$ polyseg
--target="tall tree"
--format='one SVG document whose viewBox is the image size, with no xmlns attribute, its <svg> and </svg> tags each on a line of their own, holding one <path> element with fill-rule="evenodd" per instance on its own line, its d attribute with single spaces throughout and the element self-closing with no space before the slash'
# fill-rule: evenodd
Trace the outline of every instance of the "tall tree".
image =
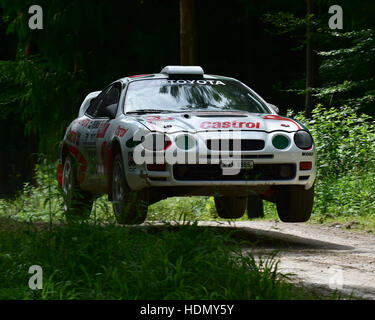
<svg viewBox="0 0 375 320">
<path fill-rule="evenodd" d="M 180 61 L 181 65 L 192 65 L 196 64 L 195 39 L 195 0 L 180 0 Z"/>
<path fill-rule="evenodd" d="M 307 0 L 307 17 L 308 17 L 306 25 L 306 83 L 305 106 L 305 112 L 307 117 L 311 114 L 312 106 L 311 92 L 312 82 L 312 60 L 313 53 L 311 39 L 311 22 L 309 18 L 311 14 L 311 1 L 313 0 Z"/>
<path fill-rule="evenodd" d="M 319 73 L 319 66 L 318 59 L 316 51 L 316 47 L 313 34 L 314 32 L 312 27 L 313 9 L 314 4 L 312 0 L 306 0 L 307 13 L 306 16 L 306 79 L 305 102 L 305 116 L 310 118 L 314 103 L 313 100 L 312 89 L 318 85 Z"/>
</svg>

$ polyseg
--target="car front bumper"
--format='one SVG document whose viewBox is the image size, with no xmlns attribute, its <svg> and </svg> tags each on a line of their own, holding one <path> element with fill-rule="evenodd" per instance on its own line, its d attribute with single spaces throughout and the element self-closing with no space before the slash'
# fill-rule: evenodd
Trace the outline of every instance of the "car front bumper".
<svg viewBox="0 0 375 320">
<path fill-rule="evenodd" d="M 279 185 L 303 185 L 308 190 L 314 183 L 316 176 L 316 162 L 315 145 L 309 150 L 302 150 L 293 143 L 294 132 L 280 132 L 291 141 L 290 145 L 282 150 L 276 149 L 272 143 L 273 136 L 281 133 L 278 131 L 269 133 L 265 132 L 238 132 L 232 133 L 232 137 L 242 139 L 265 140 L 264 147 L 260 150 L 245 150 L 228 152 L 224 154 L 220 151 L 208 150 L 206 140 L 216 138 L 222 139 L 221 133 L 201 133 L 197 139 L 197 147 L 187 151 L 185 159 L 193 159 L 184 163 L 171 163 L 163 160 L 159 163 L 165 163 L 165 167 L 157 170 L 151 170 L 145 163 L 137 165 L 132 161 L 133 153 L 124 154 L 127 181 L 130 187 L 135 190 L 151 187 L 204 186 L 244 186 L 253 187 Z M 222 165 L 222 163 L 229 163 L 234 160 L 239 169 L 232 171 Z M 241 161 L 254 163 L 252 168 L 243 168 Z M 301 163 L 311 162 L 311 168 L 306 170 Z M 171 136 L 172 143 L 175 137 Z M 164 160 L 167 158 L 164 151 Z"/>
</svg>

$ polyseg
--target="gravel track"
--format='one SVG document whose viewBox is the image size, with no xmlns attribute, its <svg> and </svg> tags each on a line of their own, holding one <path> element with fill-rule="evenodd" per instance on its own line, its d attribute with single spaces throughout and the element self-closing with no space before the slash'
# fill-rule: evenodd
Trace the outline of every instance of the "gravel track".
<svg viewBox="0 0 375 320">
<path fill-rule="evenodd" d="M 267 252 L 278 251 L 276 258 L 279 259 L 279 270 L 283 273 L 293 273 L 295 281 L 307 287 L 326 293 L 336 291 L 344 296 L 353 294 L 353 296 L 366 299 L 375 299 L 375 235 L 362 232 L 349 232 L 333 227 L 300 223 L 286 223 L 271 221 L 207 222 L 203 221 L 198 225 L 225 228 L 234 228 L 239 231 L 240 237 L 254 244 L 243 248 L 248 251 L 254 254 Z"/>
</svg>

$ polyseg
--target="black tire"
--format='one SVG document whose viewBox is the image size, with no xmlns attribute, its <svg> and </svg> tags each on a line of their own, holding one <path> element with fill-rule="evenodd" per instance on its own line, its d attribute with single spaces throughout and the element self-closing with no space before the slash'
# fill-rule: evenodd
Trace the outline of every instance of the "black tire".
<svg viewBox="0 0 375 320">
<path fill-rule="evenodd" d="M 77 181 L 77 163 L 71 155 L 68 155 L 65 160 L 63 170 L 62 182 L 63 204 L 66 218 L 69 222 L 77 220 L 87 219 L 90 215 L 92 208 L 94 200 L 94 196 L 92 194 L 81 189 Z"/>
<path fill-rule="evenodd" d="M 304 186 L 292 185 L 290 186 L 283 186 L 279 187 L 276 193 L 276 204 L 279 217 L 281 221 L 286 222 L 304 222 L 308 221 L 311 216 L 313 206 L 314 196 L 314 184 L 309 190 L 305 190 Z"/>
<path fill-rule="evenodd" d="M 130 189 L 125 178 L 125 172 L 121 155 L 117 154 L 114 159 L 112 171 L 112 200 L 113 208 L 116 219 L 119 224 L 141 224 L 146 220 L 148 208 L 148 200 L 140 192 L 136 192 Z"/>
<path fill-rule="evenodd" d="M 215 204 L 217 213 L 220 218 L 229 219 L 234 219 L 241 218 L 245 212 L 247 203 L 247 198 L 245 197 L 215 197 Z"/>
<path fill-rule="evenodd" d="M 257 195 L 252 195 L 248 197 L 247 206 L 247 215 L 249 219 L 256 218 L 260 218 L 264 217 L 264 213 L 263 200 Z"/>
</svg>

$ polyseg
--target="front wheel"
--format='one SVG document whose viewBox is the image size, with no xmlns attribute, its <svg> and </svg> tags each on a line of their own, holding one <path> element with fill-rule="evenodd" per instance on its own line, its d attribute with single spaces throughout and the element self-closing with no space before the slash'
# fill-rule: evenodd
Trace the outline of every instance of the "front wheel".
<svg viewBox="0 0 375 320">
<path fill-rule="evenodd" d="M 283 222 L 304 222 L 308 221 L 311 215 L 313 206 L 314 196 L 314 184 L 310 189 L 306 190 L 304 186 L 294 185 L 288 186 L 282 186 L 278 187 L 276 194 L 276 204 L 279 217 Z"/>
<path fill-rule="evenodd" d="M 69 221 L 84 219 L 87 219 L 90 215 L 93 206 L 94 198 L 92 194 L 81 189 L 77 181 L 77 165 L 72 156 L 68 155 L 65 160 L 63 170 L 62 183 L 63 201 L 63 205 L 65 213 L 66 219 Z"/>
<path fill-rule="evenodd" d="M 247 202 L 247 198 L 245 197 L 215 197 L 215 204 L 218 215 L 220 218 L 229 219 L 234 219 L 241 218 L 243 215 L 246 209 Z"/>
<path fill-rule="evenodd" d="M 138 192 L 131 190 L 126 181 L 124 168 L 121 155 L 119 153 L 115 158 L 113 163 L 112 178 L 112 194 L 113 208 L 116 219 L 119 224 L 140 224 L 144 222 L 147 216 L 148 204 L 147 199 Z"/>
</svg>

